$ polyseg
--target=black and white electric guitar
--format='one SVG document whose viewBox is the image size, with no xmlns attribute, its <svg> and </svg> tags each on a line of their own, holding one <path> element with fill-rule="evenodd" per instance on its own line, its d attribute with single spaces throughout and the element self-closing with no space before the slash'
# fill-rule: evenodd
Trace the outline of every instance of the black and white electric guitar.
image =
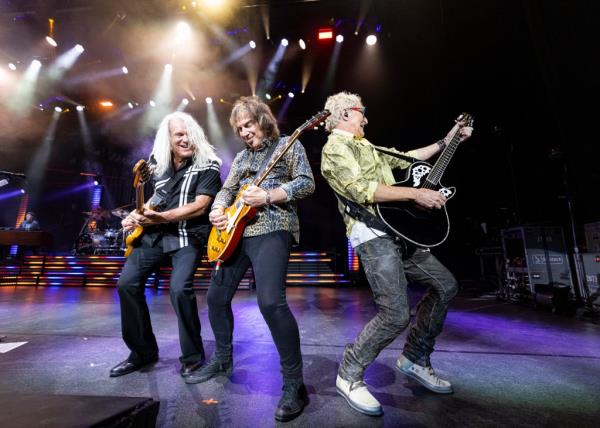
<svg viewBox="0 0 600 428">
<path fill-rule="evenodd" d="M 375 210 L 379 218 L 395 233 L 400 237 L 420 247 L 434 247 L 441 244 L 447 239 L 450 229 L 448 214 L 445 205 L 440 209 L 429 209 L 421 207 L 411 202 L 387 202 L 375 204 Z M 456 123 L 449 134 L 451 139 L 433 166 L 427 162 L 419 161 L 411 164 L 407 172 L 405 180 L 396 183 L 392 186 L 423 188 L 439 191 L 449 200 L 456 192 L 456 188 L 443 186 L 440 181 L 460 142 L 460 128 L 464 126 L 473 126 L 473 117 L 467 113 L 463 113 L 456 119 Z"/>
</svg>

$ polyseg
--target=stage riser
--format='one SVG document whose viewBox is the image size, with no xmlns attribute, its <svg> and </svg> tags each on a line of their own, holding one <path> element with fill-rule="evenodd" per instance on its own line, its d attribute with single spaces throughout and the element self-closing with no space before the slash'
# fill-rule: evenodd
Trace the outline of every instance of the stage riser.
<svg viewBox="0 0 600 428">
<path fill-rule="evenodd" d="M 0 267 L 0 285 L 39 286 L 89 287 L 115 287 L 125 261 L 125 257 L 115 256 L 28 256 L 19 264 L 6 264 Z M 335 257 L 330 253 L 292 253 L 289 262 L 287 280 L 287 285 L 346 285 L 350 282 L 344 273 L 335 273 L 333 269 Z M 207 288 L 210 283 L 210 279 L 213 269 L 206 259 L 203 259 L 194 276 L 194 288 Z M 158 272 L 158 277 L 154 272 L 145 284 L 149 287 L 168 288 L 172 268 L 163 265 Z M 251 287 L 254 279 L 251 267 L 246 273 L 239 287 Z"/>
</svg>

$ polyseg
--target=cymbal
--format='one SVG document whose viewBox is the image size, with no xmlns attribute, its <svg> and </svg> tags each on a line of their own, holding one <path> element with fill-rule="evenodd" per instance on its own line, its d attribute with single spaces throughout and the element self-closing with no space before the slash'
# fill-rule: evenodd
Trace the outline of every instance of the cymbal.
<svg viewBox="0 0 600 428">
<path fill-rule="evenodd" d="M 111 211 L 111 214 L 119 218 L 123 219 L 127 217 L 129 213 L 129 212 L 123 209 L 119 208 L 118 208 Z"/>
</svg>

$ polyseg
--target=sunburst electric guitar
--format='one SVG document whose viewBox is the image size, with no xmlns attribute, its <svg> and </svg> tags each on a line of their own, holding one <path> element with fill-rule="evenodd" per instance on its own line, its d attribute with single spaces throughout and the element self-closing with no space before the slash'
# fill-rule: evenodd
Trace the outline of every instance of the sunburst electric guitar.
<svg viewBox="0 0 600 428">
<path fill-rule="evenodd" d="M 448 215 L 445 204 L 441 209 L 429 209 L 423 208 L 411 202 L 386 202 L 375 204 L 375 210 L 378 216 L 388 227 L 394 233 L 400 237 L 420 247 L 434 247 L 444 242 L 449 235 L 450 227 Z M 451 139 L 433 166 L 427 162 L 419 161 L 412 164 L 408 169 L 405 180 L 395 183 L 393 186 L 431 189 L 442 193 L 448 200 L 457 192 L 454 187 L 444 187 L 440 181 L 460 142 L 460 127 L 465 126 L 473 126 L 473 117 L 464 112 L 456 119 L 456 123 L 450 132 Z"/>
<path fill-rule="evenodd" d="M 133 184 L 136 194 L 136 206 L 135 210 L 139 213 L 143 213 L 144 203 L 144 186 L 151 178 L 155 163 L 153 157 L 151 157 L 150 161 L 140 160 L 136 163 L 133 169 L 134 177 Z M 124 254 L 125 258 L 129 256 L 135 247 L 139 246 L 144 229 L 143 227 L 138 225 L 126 238 L 126 249 Z"/>
<path fill-rule="evenodd" d="M 224 210 L 224 215 L 229 219 L 226 227 L 223 231 L 213 227 L 209 236 L 207 248 L 209 261 L 219 263 L 225 261 L 233 254 L 239 243 L 242 237 L 244 229 L 247 223 L 255 217 L 257 213 L 257 209 L 244 203 L 241 196 L 246 189 L 251 185 L 258 186 L 263 182 L 277 162 L 279 162 L 301 134 L 306 130 L 312 128 L 322 122 L 330 115 L 329 111 L 325 110 L 315 115 L 294 131 L 293 133 L 282 146 L 277 148 L 263 171 L 251 183 L 241 187 L 236 196 L 233 204 Z"/>
</svg>

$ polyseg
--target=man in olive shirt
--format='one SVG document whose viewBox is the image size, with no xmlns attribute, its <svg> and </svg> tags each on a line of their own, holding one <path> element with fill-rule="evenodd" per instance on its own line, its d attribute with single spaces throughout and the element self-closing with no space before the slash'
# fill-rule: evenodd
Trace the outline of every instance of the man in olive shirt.
<svg viewBox="0 0 600 428">
<path fill-rule="evenodd" d="M 437 375 L 431 366 L 430 358 L 437 335 L 441 332 L 449 303 L 457 292 L 457 282 L 451 273 L 426 249 L 412 248 L 406 243 L 349 216 L 339 204 L 347 229 L 347 234 L 361 261 L 378 307 L 378 312 L 361 331 L 354 343 L 346 347 L 336 381 L 337 390 L 355 410 L 370 415 L 380 415 L 384 412 L 379 402 L 369 392 L 363 378 L 365 370 L 385 347 L 394 341 L 409 324 L 410 312 L 407 295 L 407 278 L 428 287 L 428 291 L 417 306 L 416 320 L 410 329 L 403 352 L 396 364 L 398 369 L 432 391 L 439 393 L 452 393 L 451 384 Z M 441 193 L 429 189 L 391 186 L 396 181 L 391 170 L 410 166 L 407 161 L 379 151 L 364 136 L 364 127 L 368 122 L 362 102 L 358 95 L 342 92 L 328 98 L 325 108 L 332 113 L 325 123 L 330 134 L 322 153 L 321 173 L 334 191 L 350 201 L 360 204 L 373 214 L 372 204 L 390 201 L 410 201 L 426 209 L 441 209 L 447 200 Z M 392 148 L 385 148 L 386 151 L 421 160 L 427 160 L 442 150 L 450 137 L 404 154 Z M 473 128 L 463 126 L 460 132 L 463 139 L 470 137 Z"/>
</svg>

